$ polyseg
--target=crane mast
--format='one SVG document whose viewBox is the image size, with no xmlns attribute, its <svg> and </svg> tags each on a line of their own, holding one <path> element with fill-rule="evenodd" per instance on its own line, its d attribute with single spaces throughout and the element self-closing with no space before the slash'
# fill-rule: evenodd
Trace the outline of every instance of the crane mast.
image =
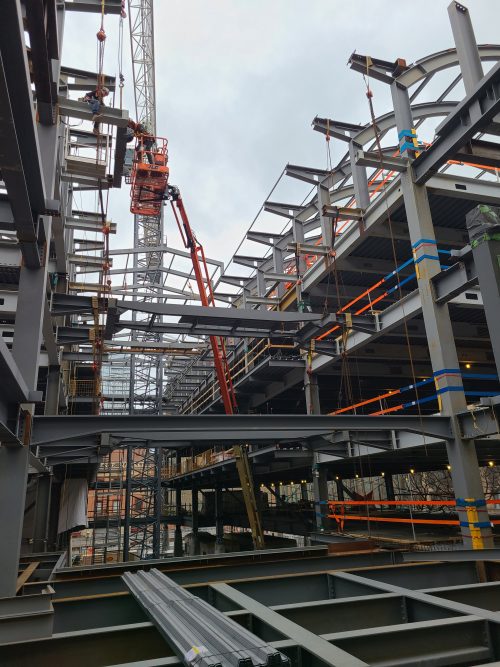
<svg viewBox="0 0 500 667">
<path fill-rule="evenodd" d="M 126 505 L 127 509 L 124 530 L 124 560 L 128 560 L 128 552 L 133 550 L 142 558 L 146 557 L 151 546 L 154 557 L 160 557 L 162 536 L 159 519 L 162 505 L 162 494 L 160 480 L 164 453 L 162 449 L 133 448 L 130 444 L 127 459 L 129 468 L 128 477 L 135 482 L 127 485 Z M 151 133 L 156 134 L 156 111 L 153 0 L 128 0 L 128 9 L 136 120 L 148 128 Z M 157 301 L 163 279 L 163 253 L 159 250 L 151 252 L 151 248 L 160 248 L 163 243 L 163 215 L 134 215 L 133 300 Z M 129 413 L 161 414 L 163 394 L 163 356 L 145 355 L 130 356 L 129 387 Z M 161 335 L 131 331 L 132 340 L 161 342 Z M 135 320 L 140 316 L 134 312 L 131 319 Z"/>
<path fill-rule="evenodd" d="M 170 185 L 167 193 L 168 175 L 166 141 L 162 140 L 163 151 L 156 135 L 156 106 L 155 93 L 153 0 L 129 0 L 129 12 L 135 101 L 137 121 L 145 125 L 151 140 L 147 147 L 143 136 L 136 151 L 132 173 L 132 199 L 131 210 L 134 214 L 134 245 L 137 250 L 142 245 L 150 247 L 161 246 L 163 237 L 163 219 L 161 201 L 166 198 L 171 200 L 173 210 L 184 244 L 189 249 L 202 306 L 215 306 L 215 300 L 202 246 L 192 231 L 178 188 Z M 233 448 L 245 505 L 255 546 L 258 550 L 264 547 L 264 538 L 246 448 L 238 445 Z M 226 415 L 238 410 L 223 337 L 210 336 L 214 366 Z M 137 264 L 133 268 L 144 267 L 144 273 L 135 273 L 136 277 L 147 287 L 161 282 L 163 254 L 149 252 L 145 258 L 136 251 L 134 257 Z M 138 369 L 132 359 L 130 383 L 130 406 L 133 411 L 137 397 L 137 383 L 140 378 Z M 158 412 L 162 411 L 162 357 L 156 367 Z M 156 475 L 161 474 L 156 461 Z M 155 373 L 150 372 L 147 379 L 151 379 Z M 146 211 L 146 215 L 139 215 L 138 211 Z M 151 387 L 146 382 L 146 389 Z M 155 293 L 153 288 L 151 299 Z"/>
</svg>

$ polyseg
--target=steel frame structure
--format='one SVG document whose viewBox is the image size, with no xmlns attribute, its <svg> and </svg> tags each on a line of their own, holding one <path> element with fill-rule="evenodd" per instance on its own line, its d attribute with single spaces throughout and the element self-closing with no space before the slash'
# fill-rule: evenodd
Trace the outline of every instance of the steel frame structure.
<svg viewBox="0 0 500 667">
<path fill-rule="evenodd" d="M 211 616 L 218 612 L 246 627 L 261 641 L 287 656 L 293 665 L 352 666 L 397 664 L 411 667 L 425 662 L 430 665 L 495 665 L 499 657 L 499 618 L 496 609 L 499 589 L 497 560 L 488 560 L 488 552 L 450 552 L 450 562 L 445 562 L 443 554 L 425 554 L 431 562 L 422 562 L 422 553 L 391 553 L 387 551 L 369 551 L 328 556 L 327 547 L 311 547 L 307 549 L 288 549 L 150 562 L 146 568 L 155 567 L 184 589 L 179 595 L 192 594 L 212 607 Z M 27 656 L 36 656 L 42 667 L 56 659 L 63 664 L 70 661 L 77 667 L 85 665 L 88 652 L 109 664 L 175 667 L 183 662 L 174 654 L 176 637 L 155 620 L 155 610 L 150 621 L 128 590 L 122 576 L 126 571 L 138 573 L 144 568 L 143 562 L 88 568 L 57 568 L 49 580 L 53 593 L 52 609 L 39 614 L 36 628 L 26 629 L 17 621 L 18 640 L 1 647 L 5 666 L 18 664 Z M 40 590 L 44 582 L 27 582 L 24 588 L 33 594 Z M 54 634 L 47 636 L 47 617 L 52 621 Z M 205 628 L 216 630 L 206 616 Z M 358 548 L 354 540 L 349 548 L 354 551 Z"/>
<path fill-rule="evenodd" d="M 272 480 L 273 464 L 297 453 L 313 487 L 318 530 L 325 527 L 329 476 L 340 470 L 347 479 L 363 456 L 378 473 L 391 464 L 395 473 L 408 464 L 407 451 L 428 471 L 430 465 L 450 463 L 465 544 L 476 547 L 492 545 L 477 464 L 487 462 L 498 442 L 498 399 L 492 396 L 466 403 L 470 383 L 459 369 L 472 357 L 483 394 L 485 377 L 500 373 L 498 346 L 490 343 L 500 314 L 496 237 L 481 245 L 469 236 L 465 218 L 477 204 L 500 205 L 498 185 L 487 173 L 500 162 L 497 150 L 483 135 L 497 132 L 499 66 L 482 76 L 482 61 L 500 61 L 500 46 L 476 46 L 468 12 L 456 2 L 449 9 L 457 49 L 428 56 L 411 66 L 352 56 L 352 69 L 369 68 L 371 86 L 390 85 L 395 110 L 361 126 L 323 118 L 314 119 L 314 129 L 347 144 L 347 155 L 331 170 L 288 165 L 286 175 L 315 188 L 314 196 L 301 205 L 266 201 L 264 213 L 288 220 L 284 232 L 250 229 L 247 239 L 267 251 L 258 255 L 241 251 L 232 261 L 251 270 L 249 277 L 235 276 L 218 263 L 217 300 L 240 308 L 204 310 L 191 306 L 172 307 L 168 300 L 191 300 L 189 289 L 167 284 L 169 275 L 189 281 L 192 272 L 173 267 L 173 258 L 188 259 L 165 245 L 160 221 L 148 221 L 135 236 L 133 286 L 105 288 L 82 280 L 81 274 L 101 274 L 104 242 L 81 237 L 81 232 L 117 231 L 100 211 L 77 211 L 73 194 L 102 191 L 120 182 L 127 111 L 107 107 L 100 123 L 110 127 L 103 144 L 115 141 L 115 162 L 73 160 L 78 146 L 95 152 L 98 140 L 85 130 L 65 131 L 58 116 L 92 120 L 88 106 L 70 97 L 97 84 L 97 74 L 60 66 L 65 12 L 102 10 L 99 0 L 23 4 L 18 0 L 5 6 L 0 41 L 1 170 L 0 215 L 1 332 L 0 343 L 0 525 L 5 546 L 0 552 L 0 596 L 23 608 L 29 621 L 42 609 L 47 624 L 50 592 L 28 585 L 35 597 L 14 595 L 31 572 L 18 572 L 26 494 L 34 495 L 34 524 L 29 548 L 53 549 L 57 542 L 57 515 L 64 477 L 92 479 L 100 460 L 116 448 L 142 449 L 155 474 L 128 476 L 128 527 L 142 527 L 141 556 L 160 553 L 163 450 L 175 450 L 179 460 L 211 445 L 251 443 L 251 459 L 269 464 L 266 481 Z M 439 415 L 410 408 L 406 415 L 341 414 L 321 417 L 321 409 L 346 377 L 338 365 L 349 356 L 359 362 L 366 385 L 360 384 L 360 398 L 372 397 L 388 385 L 411 383 L 414 365 L 422 378 L 435 377 L 441 401 Z M 154 414 L 83 416 L 90 397 L 78 389 L 92 365 L 92 318 L 110 333 L 109 347 L 130 345 L 117 360 L 121 372 L 136 360 L 129 388 L 133 395 L 154 396 Z M 478 604 L 473 611 L 434 603 L 438 594 L 397 588 L 399 573 L 382 595 L 412 600 L 403 620 L 425 607 L 430 615 L 412 628 L 427 640 L 431 622 L 443 631 L 475 638 L 462 646 L 465 661 L 498 658 L 497 618 Z M 418 266 L 417 289 L 401 286 L 400 298 L 352 316 L 323 312 L 325 300 L 332 311 L 330 275 L 342 273 L 341 308 L 394 269 L 390 237 L 402 262 L 411 254 L 414 262 L 401 270 L 401 282 Z M 234 339 L 233 360 L 244 368 L 234 385 L 244 410 L 276 409 L 277 415 L 191 415 L 220 409 L 205 338 L 212 334 Z M 209 595 L 220 596 L 271 626 L 277 617 L 236 592 L 210 585 Z M 460 71 L 433 103 L 419 103 L 418 96 L 435 74 L 460 66 Z M 413 131 L 432 118 L 442 118 L 437 141 L 418 157 Z M 141 34 L 153 27 L 132 3 L 133 58 L 143 49 L 151 56 L 153 44 L 141 42 Z M 349 653 L 360 634 L 338 634 L 313 640 L 326 652 L 314 658 L 330 665 L 329 640 Z M 152 67 L 137 72 L 137 83 L 145 89 L 138 108 L 151 107 Z M 308 662 L 312 636 L 301 637 L 289 650 Z M 249 356 L 248 338 L 273 339 L 258 357 Z M 227 460 L 213 469 L 218 491 L 234 463 Z M 189 487 L 197 473 L 189 473 L 176 485 L 168 482 L 180 505 L 180 489 Z M 404 636 L 400 629 L 368 632 L 372 648 L 379 637 Z M 451 268 L 444 270 L 427 246 L 447 251 Z M 133 494 L 151 499 L 144 513 L 133 514 Z M 448 98 L 463 77 L 466 98 L 458 102 Z M 449 569 L 456 581 L 472 576 L 470 567 Z M 411 364 L 406 355 L 404 329 L 410 324 Z M 184 416 L 160 415 L 167 402 Z M 292 418 L 279 413 L 280 405 L 297 406 Z M 118 15 L 122 3 L 106 2 L 107 11 Z M 278 624 L 274 630 L 293 641 L 289 628 Z M 143 626 L 135 636 L 154 637 L 154 631 Z M 457 168 L 453 158 L 482 165 Z M 93 627 L 89 641 L 106 642 Z M 335 236 L 334 224 L 348 223 L 343 233 Z M 391 132 L 409 140 L 396 147 Z M 163 387 L 163 367 L 168 366 L 169 387 Z M 199 475 L 209 487 L 212 470 Z M 452 661 L 450 644 L 440 659 Z M 30 35 L 31 52 L 27 53 L 24 28 Z M 111 275 L 126 274 L 129 269 L 111 268 Z M 283 314 L 277 317 L 267 309 L 279 306 Z M 58 580 L 59 590 L 70 590 L 69 583 Z M 105 75 L 105 83 L 113 90 L 115 79 Z M 302 350 L 320 336 L 315 350 Z M 112 304 L 110 296 L 133 298 Z M 347 399 L 332 408 L 349 409 Z M 184 321 L 161 321 L 172 314 Z M 195 403 L 207 390 L 211 399 Z M 65 644 L 61 637 L 54 637 L 53 646 Z M 201 377 L 205 386 L 193 392 Z M 489 574 L 479 565 L 479 578 Z M 127 530 L 128 551 L 134 548 Z M 440 615 L 445 607 L 452 619 Z"/>
</svg>

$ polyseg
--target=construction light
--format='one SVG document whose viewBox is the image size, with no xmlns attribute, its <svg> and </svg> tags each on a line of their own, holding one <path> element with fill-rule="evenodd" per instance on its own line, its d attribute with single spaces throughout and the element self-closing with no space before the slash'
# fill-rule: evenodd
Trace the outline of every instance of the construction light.
<svg viewBox="0 0 500 667">
<path fill-rule="evenodd" d="M 383 477 L 385 476 L 385 472 L 382 471 L 381 474 L 382 478 Z"/>
<path fill-rule="evenodd" d="M 334 478 L 338 481 L 340 479 L 339 476 L 337 476 Z"/>
<path fill-rule="evenodd" d="M 494 461 L 489 461 L 488 464 L 489 467 L 494 467 L 495 464 Z"/>
<path fill-rule="evenodd" d="M 470 369 L 471 368 L 471 364 L 470 363 L 466 363 L 465 365 L 466 369 Z"/>
<path fill-rule="evenodd" d="M 354 476 L 357 478 L 359 478 L 359 475 L 357 474 Z"/>
<path fill-rule="evenodd" d="M 448 464 L 446 467 L 448 468 L 446 469 L 450 471 L 451 469 L 451 465 Z"/>
<path fill-rule="evenodd" d="M 410 470 L 411 475 L 412 474 L 416 473 L 415 472 L 415 471 L 412 467 Z"/>
</svg>

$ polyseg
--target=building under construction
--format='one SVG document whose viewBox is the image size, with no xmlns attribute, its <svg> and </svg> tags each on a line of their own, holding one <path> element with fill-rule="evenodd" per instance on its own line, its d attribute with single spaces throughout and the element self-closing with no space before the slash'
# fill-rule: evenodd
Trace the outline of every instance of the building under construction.
<svg viewBox="0 0 500 667">
<path fill-rule="evenodd" d="M 477 45 L 469 9 L 453 0 L 447 10 L 454 46 L 414 61 L 376 59 L 359 44 L 347 63 L 362 86 L 367 122 L 316 116 L 311 129 L 325 136 L 329 168 L 286 164 L 281 178 L 308 191 L 293 201 L 267 200 L 229 262 L 208 256 L 192 227 L 165 138 L 157 136 L 153 0 L 9 0 L 1 3 L 0 71 L 0 665 L 263 667 L 463 666 L 500 664 L 500 453 L 500 43 Z M 76 69 L 63 61 L 64 27 L 85 14 L 96 19 L 96 71 Z M 130 199 L 133 247 L 119 247 L 119 224 L 108 214 L 112 198 Z M 117 76 L 107 71 L 107 32 L 119 33 Z M 125 109 L 123 59 L 132 67 L 134 108 Z M 390 97 L 391 108 L 379 116 L 373 99 L 378 90 Z M 341 161 L 331 161 L 330 143 L 346 148 Z"/>
</svg>

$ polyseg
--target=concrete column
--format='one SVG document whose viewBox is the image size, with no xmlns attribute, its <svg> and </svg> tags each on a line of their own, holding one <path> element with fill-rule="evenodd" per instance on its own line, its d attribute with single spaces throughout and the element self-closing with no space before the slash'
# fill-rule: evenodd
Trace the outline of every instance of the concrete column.
<svg viewBox="0 0 500 667">
<path fill-rule="evenodd" d="M 384 479 L 387 500 L 391 500 L 391 501 L 395 500 L 395 493 L 393 481 L 393 476 L 390 474 L 385 474 Z"/>
<path fill-rule="evenodd" d="M 224 533 L 223 510 L 223 501 L 222 488 L 218 486 L 215 490 L 215 516 L 216 532 L 215 553 L 224 553 Z"/>
<path fill-rule="evenodd" d="M 192 488 L 192 529 L 193 551 L 193 555 L 198 555 L 200 552 L 199 527 L 199 513 L 198 492 L 198 488 Z"/>
<path fill-rule="evenodd" d="M 48 532 L 49 515 L 51 494 L 52 475 L 48 474 L 38 476 L 37 486 L 34 523 L 33 542 L 33 552 L 36 553 L 47 552 Z"/>
<path fill-rule="evenodd" d="M 449 312 L 447 304 L 435 304 L 430 280 L 441 271 L 429 202 L 426 187 L 414 185 L 410 169 L 400 175 L 410 238 L 414 250 L 415 264 L 424 320 L 432 366 L 439 395 L 441 413 L 451 417 L 454 439 L 447 442 L 447 453 L 452 472 L 453 485 L 461 527 L 462 536 L 465 548 L 486 548 L 493 547 L 492 533 L 483 493 L 475 445 L 473 441 L 462 439 L 456 414 L 465 411 L 467 407 Z M 414 127 L 407 89 L 395 82 L 391 87 L 398 132 Z M 413 151 L 408 151 L 410 159 L 414 156 Z"/>
</svg>

